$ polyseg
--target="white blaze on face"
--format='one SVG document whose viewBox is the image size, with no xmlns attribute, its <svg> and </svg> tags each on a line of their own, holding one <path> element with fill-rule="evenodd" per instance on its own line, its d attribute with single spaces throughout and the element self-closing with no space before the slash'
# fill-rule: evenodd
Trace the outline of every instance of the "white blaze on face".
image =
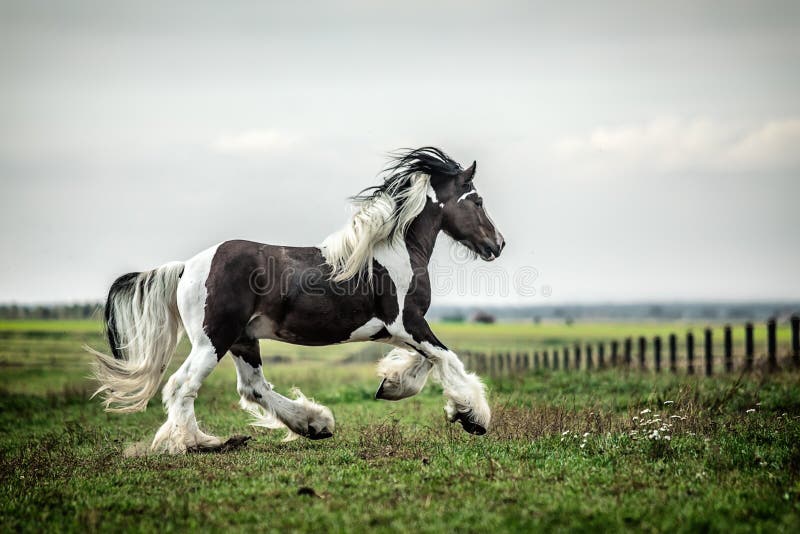
<svg viewBox="0 0 800 534">
<path fill-rule="evenodd" d="M 477 190 L 473 189 L 462 195 L 457 199 L 457 203 L 459 203 L 465 199 L 469 196 L 473 194 L 477 195 Z"/>
</svg>

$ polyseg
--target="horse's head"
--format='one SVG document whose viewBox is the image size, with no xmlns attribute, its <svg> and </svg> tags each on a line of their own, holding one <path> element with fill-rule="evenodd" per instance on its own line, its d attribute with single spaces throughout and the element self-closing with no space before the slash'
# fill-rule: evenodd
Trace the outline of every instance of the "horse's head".
<svg viewBox="0 0 800 534">
<path fill-rule="evenodd" d="M 505 240 L 489 216 L 485 208 L 483 199 L 475 187 L 474 180 L 476 169 L 476 161 L 470 167 L 434 185 L 435 191 L 442 210 L 442 230 L 451 237 L 471 250 L 486 261 L 492 261 L 499 256 L 505 245 Z"/>
</svg>

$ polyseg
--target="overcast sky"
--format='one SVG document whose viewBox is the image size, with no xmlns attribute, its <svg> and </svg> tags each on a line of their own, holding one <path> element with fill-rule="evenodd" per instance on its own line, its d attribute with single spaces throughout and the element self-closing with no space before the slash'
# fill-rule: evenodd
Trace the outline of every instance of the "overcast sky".
<svg viewBox="0 0 800 534">
<path fill-rule="evenodd" d="M 800 2 L 785 2 L 503 2 L 189 2 L 0 2 L 0 302 L 45 302 L 101 299 L 117 275 L 188 257 L 220 241 L 236 237 L 281 244 L 316 244 L 347 220 L 346 197 L 375 182 L 386 151 L 399 147 L 436 144 L 465 164 L 478 159 L 477 186 L 509 245 L 492 269 L 503 271 L 512 283 L 508 291 L 494 290 L 491 302 L 530 303 L 712 299 L 800 299 L 799 199 L 800 187 Z M 444 287 L 434 302 L 477 302 L 486 291 Z M 450 249 L 443 239 L 436 256 L 437 266 L 449 264 Z M 526 291 L 514 290 L 521 272 Z"/>
</svg>

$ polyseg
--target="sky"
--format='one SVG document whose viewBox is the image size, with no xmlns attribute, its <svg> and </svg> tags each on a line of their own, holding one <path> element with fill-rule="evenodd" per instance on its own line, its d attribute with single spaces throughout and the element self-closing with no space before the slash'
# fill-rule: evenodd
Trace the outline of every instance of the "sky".
<svg viewBox="0 0 800 534">
<path fill-rule="evenodd" d="M 350 212 L 347 197 L 376 182 L 387 152 L 398 147 L 437 145 L 465 165 L 478 160 L 476 184 L 508 244 L 501 258 L 490 264 L 465 263 L 462 253 L 443 237 L 434 256 L 435 303 L 533 304 L 705 300 L 800 300 L 798 206 L 800 179 L 800 3 L 763 1 L 509 2 L 219 2 L 0 1 L 0 302 L 72 302 L 102 299 L 117 275 L 187 258 L 220 241 L 239 237 L 273 244 L 313 245 L 344 224 Z"/>
</svg>

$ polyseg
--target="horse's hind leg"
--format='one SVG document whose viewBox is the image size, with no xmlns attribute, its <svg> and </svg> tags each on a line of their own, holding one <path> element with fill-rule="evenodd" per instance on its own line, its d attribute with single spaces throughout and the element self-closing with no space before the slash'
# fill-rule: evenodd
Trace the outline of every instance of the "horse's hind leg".
<svg viewBox="0 0 800 534">
<path fill-rule="evenodd" d="M 194 410 L 194 402 L 203 381 L 217 365 L 219 359 L 218 354 L 225 354 L 216 349 L 203 327 L 205 312 L 204 300 L 197 299 L 195 286 L 187 282 L 193 274 L 189 266 L 178 287 L 177 303 L 186 333 L 192 346 L 191 352 L 178 370 L 169 378 L 162 391 L 163 403 L 168 416 L 166 421 L 158 431 L 152 445 L 153 450 L 175 453 L 182 453 L 192 448 L 210 448 L 218 446 L 222 443 L 218 438 L 203 433 L 198 427 Z"/>
<path fill-rule="evenodd" d="M 322 439 L 332 436 L 335 425 L 333 415 L 329 409 L 308 399 L 295 389 L 298 398 L 291 400 L 274 391 L 263 375 L 258 339 L 241 338 L 230 348 L 237 370 L 237 389 L 241 397 L 241 406 L 256 417 L 255 425 L 270 428 L 287 428 L 290 432 L 287 438 L 292 439 L 298 435 L 313 439 Z"/>
<path fill-rule="evenodd" d="M 182 453 L 193 448 L 209 448 L 221 445 L 219 438 L 205 434 L 199 429 L 194 410 L 194 402 L 203 381 L 214 368 L 218 362 L 216 353 L 210 343 L 204 343 L 200 340 L 194 340 L 191 352 L 179 369 L 169 379 L 165 385 L 162 393 L 164 406 L 168 416 L 167 420 L 158 431 L 152 445 L 152 450 L 168 452 L 172 454 Z"/>
</svg>

